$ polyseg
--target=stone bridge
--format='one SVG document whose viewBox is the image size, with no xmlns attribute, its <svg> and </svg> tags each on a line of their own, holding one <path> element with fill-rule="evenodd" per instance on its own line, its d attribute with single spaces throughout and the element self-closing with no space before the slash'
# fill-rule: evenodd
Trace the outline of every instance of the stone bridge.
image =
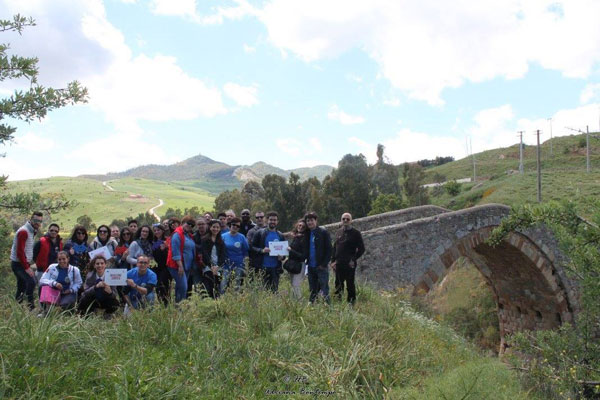
<svg viewBox="0 0 600 400">
<path fill-rule="evenodd" d="M 357 278 L 369 282 L 382 289 L 393 290 L 400 286 L 412 286 L 416 294 L 427 292 L 444 277 L 448 270 L 459 257 L 466 257 L 471 260 L 489 284 L 497 305 L 501 336 L 522 330 L 553 329 L 565 322 L 572 322 L 578 310 L 578 302 L 575 283 L 568 278 L 563 267 L 567 261 L 550 231 L 543 227 L 517 233 L 511 233 L 499 246 L 491 247 L 485 243 L 491 232 L 510 211 L 509 207 L 497 204 L 489 204 L 453 212 L 436 206 L 421 206 L 354 220 L 354 226 L 362 231 L 366 249 L 365 255 L 359 260 Z M 325 226 L 331 233 L 339 228 L 340 223 Z"/>
</svg>

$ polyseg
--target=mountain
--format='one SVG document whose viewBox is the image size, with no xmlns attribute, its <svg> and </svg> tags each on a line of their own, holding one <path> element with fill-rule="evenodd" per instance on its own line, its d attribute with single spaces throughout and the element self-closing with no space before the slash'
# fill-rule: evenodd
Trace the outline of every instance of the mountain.
<svg viewBox="0 0 600 400">
<path fill-rule="evenodd" d="M 140 178 L 170 182 L 182 182 L 208 191 L 216 194 L 228 189 L 238 188 L 251 179 L 259 181 L 269 174 L 275 174 L 287 178 L 293 172 L 299 175 L 302 181 L 316 176 L 320 181 L 334 169 L 330 166 L 322 165 L 310 168 L 301 168 L 290 170 L 284 170 L 261 161 L 251 165 L 233 166 L 209 158 L 200 154 L 174 164 L 166 165 L 149 164 L 137 167 L 121 172 L 112 172 L 105 175 L 85 175 L 81 177 L 86 178 L 105 181 L 126 178 Z"/>
</svg>

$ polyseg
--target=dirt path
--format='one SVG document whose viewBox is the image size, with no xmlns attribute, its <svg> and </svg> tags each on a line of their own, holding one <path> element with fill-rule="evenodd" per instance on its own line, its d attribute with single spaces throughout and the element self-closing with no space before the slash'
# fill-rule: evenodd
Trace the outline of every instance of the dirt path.
<svg viewBox="0 0 600 400">
<path fill-rule="evenodd" d="M 102 185 L 109 191 L 116 191 L 111 186 L 107 184 L 107 181 L 103 181 L 105 182 L 102 182 Z"/>
<path fill-rule="evenodd" d="M 156 220 L 160 222 L 160 217 L 155 212 L 156 209 L 164 205 L 164 203 L 162 199 L 159 199 L 159 204 L 151 208 L 148 212 L 153 215 Z"/>
</svg>

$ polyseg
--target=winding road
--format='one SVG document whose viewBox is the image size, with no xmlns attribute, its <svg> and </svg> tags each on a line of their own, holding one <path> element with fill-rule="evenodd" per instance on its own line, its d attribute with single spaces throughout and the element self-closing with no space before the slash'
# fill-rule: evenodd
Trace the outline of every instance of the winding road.
<svg viewBox="0 0 600 400">
<path fill-rule="evenodd" d="M 107 181 L 103 181 L 102 184 L 108 191 L 116 191 L 111 186 L 107 184 Z"/>
<path fill-rule="evenodd" d="M 164 203 L 162 199 L 159 199 L 159 204 L 151 208 L 148 212 L 153 215 L 156 220 L 160 222 L 160 217 L 155 212 L 156 209 L 164 205 Z"/>
</svg>

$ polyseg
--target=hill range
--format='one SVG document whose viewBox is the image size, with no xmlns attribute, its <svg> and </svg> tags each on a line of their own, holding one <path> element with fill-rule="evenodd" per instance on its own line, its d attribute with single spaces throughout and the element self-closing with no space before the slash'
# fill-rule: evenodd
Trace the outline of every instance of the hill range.
<svg viewBox="0 0 600 400">
<path fill-rule="evenodd" d="M 68 230 L 74 224 L 77 216 L 88 214 L 96 224 L 109 222 L 116 218 L 122 219 L 142 213 L 158 205 L 161 198 L 165 203 L 156 212 L 162 216 L 168 208 L 189 208 L 195 206 L 208 210 L 212 209 L 215 197 L 223 191 L 242 187 L 249 180 L 261 180 L 266 174 L 276 174 L 287 178 L 292 171 L 304 179 L 314 176 L 322 180 L 334 167 L 326 166 L 285 170 L 260 162 L 247 166 L 233 166 L 199 155 L 188 159 L 172 165 L 148 165 L 105 175 L 89 175 L 77 177 L 57 177 L 9 182 L 7 189 L 11 191 L 35 191 L 45 195 L 60 194 L 79 200 L 80 205 L 67 212 L 58 213 L 51 217 Z M 524 174 L 518 174 L 519 158 L 519 145 L 509 147 L 490 150 L 475 154 L 477 182 L 462 183 L 459 195 L 451 196 L 441 188 L 429 190 L 431 203 L 452 209 L 458 209 L 484 203 L 501 203 L 509 205 L 516 205 L 536 202 L 536 146 L 524 146 Z M 544 201 L 600 195 L 600 140 L 591 138 L 590 149 L 591 171 L 586 174 L 585 139 L 584 134 L 553 138 L 551 154 L 549 140 L 541 145 L 542 161 L 542 197 Z M 425 184 L 447 180 L 473 177 L 473 158 L 466 157 L 446 164 L 425 168 Z"/>
</svg>

